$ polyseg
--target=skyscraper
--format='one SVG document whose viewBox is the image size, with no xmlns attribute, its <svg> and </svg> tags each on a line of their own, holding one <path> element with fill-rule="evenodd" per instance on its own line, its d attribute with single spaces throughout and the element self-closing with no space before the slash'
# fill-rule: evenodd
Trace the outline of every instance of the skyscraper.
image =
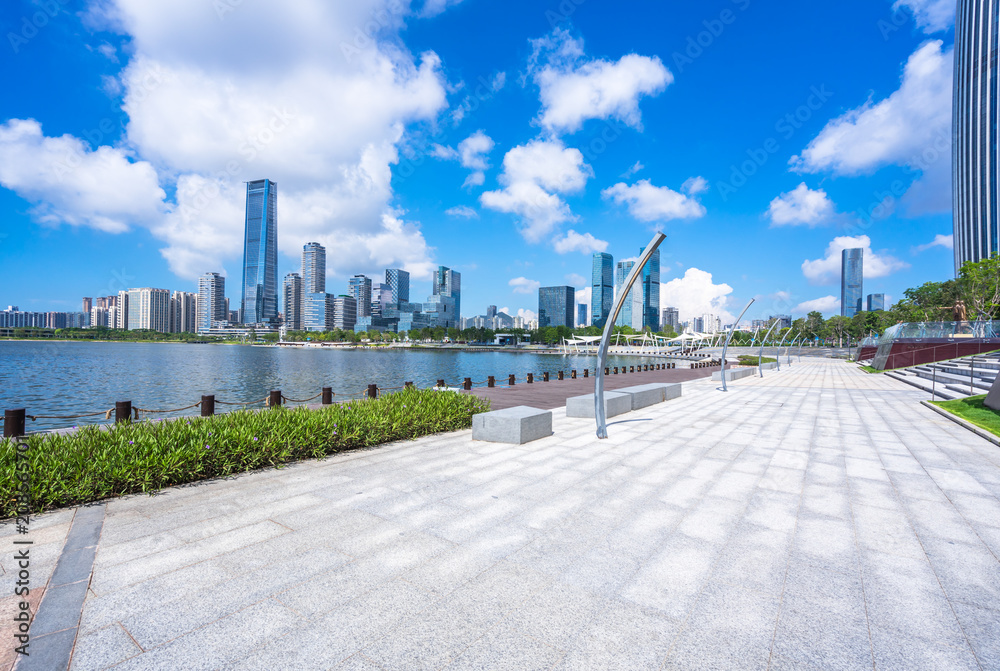
<svg viewBox="0 0 1000 671">
<path fill-rule="evenodd" d="M 587 318 L 588 306 L 585 304 L 579 303 L 581 304 L 577 304 L 577 327 L 583 327 L 587 326 Z"/>
<path fill-rule="evenodd" d="M 128 290 L 128 330 L 153 330 L 161 332 L 169 332 L 170 326 L 170 290 L 153 288 L 137 288 Z"/>
<path fill-rule="evenodd" d="M 643 268 L 642 275 L 642 329 L 649 328 L 655 332 L 660 330 L 659 320 L 660 288 L 660 250 L 656 249 Z M 640 256 L 645 252 L 643 247 L 640 251 Z"/>
<path fill-rule="evenodd" d="M 359 274 L 349 279 L 349 288 L 348 295 L 354 298 L 356 303 L 356 319 L 371 316 L 372 280 L 365 275 Z"/>
<path fill-rule="evenodd" d="M 662 321 L 661 326 L 664 331 L 672 330 L 676 333 L 681 333 L 681 327 L 679 317 L 679 310 L 674 307 L 667 307 L 662 309 Z"/>
<path fill-rule="evenodd" d="M 321 293 L 326 291 L 325 277 L 326 273 L 326 249 L 317 242 L 309 242 L 303 246 L 302 259 L 302 269 L 303 293 Z"/>
<path fill-rule="evenodd" d="M 432 295 L 448 297 L 454 300 L 454 317 L 456 324 L 461 315 L 461 273 L 440 265 L 434 275 Z"/>
<path fill-rule="evenodd" d="M 998 153 L 998 136 L 1000 120 L 1000 91 L 998 87 L 998 15 L 1000 11 L 1000 0 L 959 0 L 956 19 L 954 58 L 953 141 L 953 218 L 955 273 L 965 262 L 985 259 L 998 252 L 1000 237 L 1000 216 L 998 212 L 998 172 L 1000 168 Z"/>
<path fill-rule="evenodd" d="M 93 302 L 91 297 L 84 297 L 82 300 L 82 306 L 83 312 L 90 313 L 93 306 Z"/>
<path fill-rule="evenodd" d="M 597 253 L 593 254 L 592 277 L 591 312 L 591 325 L 603 328 L 613 306 L 614 298 L 614 264 L 612 255 L 605 253 Z"/>
<path fill-rule="evenodd" d="M 879 293 L 877 294 L 869 294 L 867 297 L 867 311 L 870 312 L 884 310 L 885 306 L 884 294 Z"/>
<path fill-rule="evenodd" d="M 538 301 L 538 314 L 539 328 L 564 326 L 570 328 L 574 328 L 575 288 L 567 286 L 556 286 L 539 288 Z"/>
<path fill-rule="evenodd" d="M 863 283 L 863 248 L 852 248 L 842 250 L 842 276 L 841 299 L 841 316 L 852 317 L 858 312 L 862 311 Z"/>
<path fill-rule="evenodd" d="M 197 329 L 197 303 L 198 295 L 190 292 L 173 291 L 170 300 L 170 321 L 169 330 L 173 333 L 195 333 Z"/>
<path fill-rule="evenodd" d="M 400 269 L 386 269 L 385 274 L 385 282 L 389 287 L 391 291 L 391 303 L 402 303 L 410 302 L 410 278 L 408 272 Z"/>
<path fill-rule="evenodd" d="M 287 329 L 295 331 L 300 331 L 303 327 L 302 313 L 303 303 L 303 284 L 302 277 L 297 273 L 290 273 L 285 276 L 283 288 L 284 323 Z"/>
<path fill-rule="evenodd" d="M 117 296 L 114 328 L 121 330 L 127 330 L 129 327 L 128 319 L 129 309 L 129 290 L 120 290 Z"/>
<path fill-rule="evenodd" d="M 615 322 L 616 326 L 628 326 L 639 332 L 643 329 L 643 297 L 641 284 L 638 280 L 630 290 L 626 299 L 623 304 Z M 617 264 L 615 283 L 615 299 L 620 294 L 628 277 L 635 265 L 635 261 L 622 261 Z"/>
<path fill-rule="evenodd" d="M 246 215 L 241 313 L 243 324 L 276 323 L 278 315 L 277 236 L 276 205 L 277 187 L 275 182 L 266 179 L 247 182 Z"/>
<path fill-rule="evenodd" d="M 214 321 L 225 321 L 229 319 L 226 303 L 225 290 L 225 278 L 218 273 L 205 273 L 199 280 L 199 285 L 196 320 L 196 332 L 204 332 L 210 330 Z"/>
</svg>

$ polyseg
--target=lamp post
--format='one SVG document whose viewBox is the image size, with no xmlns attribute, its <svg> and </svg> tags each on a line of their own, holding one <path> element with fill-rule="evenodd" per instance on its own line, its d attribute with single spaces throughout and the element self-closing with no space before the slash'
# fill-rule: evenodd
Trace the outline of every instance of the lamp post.
<svg viewBox="0 0 1000 671">
<path fill-rule="evenodd" d="M 776 320 L 768 330 L 763 338 L 759 353 L 758 368 L 760 377 L 763 377 L 762 365 L 762 361 L 763 351 L 768 337 L 780 321 L 781 320 Z"/>
<path fill-rule="evenodd" d="M 725 341 L 721 357 L 721 377 L 723 386 L 721 391 L 728 392 L 726 381 L 726 353 L 734 331 L 738 323 L 755 299 L 751 299 L 730 328 L 730 331 Z"/>
<path fill-rule="evenodd" d="M 784 335 L 777 349 L 776 359 L 777 361 L 777 370 L 780 371 L 780 347 L 784 344 L 785 340 L 791 332 L 790 327 Z"/>
<path fill-rule="evenodd" d="M 623 285 L 606 322 L 598 351 L 598 360 L 597 373 L 595 377 L 595 415 L 597 427 L 597 437 L 602 440 L 607 438 L 605 405 L 604 404 L 604 371 L 608 349 L 615 322 L 625 300 L 644 267 L 658 247 L 667 238 L 664 234 L 657 232 L 645 249 L 642 255 Z"/>
</svg>

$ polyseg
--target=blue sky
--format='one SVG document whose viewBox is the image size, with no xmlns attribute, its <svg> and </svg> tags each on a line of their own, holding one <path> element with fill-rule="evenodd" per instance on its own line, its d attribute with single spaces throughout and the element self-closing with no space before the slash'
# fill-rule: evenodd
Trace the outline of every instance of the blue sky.
<svg viewBox="0 0 1000 671">
<path fill-rule="evenodd" d="M 677 305 L 684 319 L 708 312 L 730 316 L 757 297 L 747 318 L 818 309 L 828 315 L 839 312 L 839 249 L 862 245 L 866 250 L 866 291 L 898 299 L 906 288 L 951 277 L 950 134 L 953 0 L 855 0 L 821 3 L 722 0 L 658 2 L 427 0 L 290 1 L 279 6 L 262 0 L 49 0 L 15 0 L 0 7 L 1 59 L 8 93 L 0 101 L 0 302 L 29 310 L 79 310 L 79 297 L 109 294 L 133 285 L 192 291 L 201 272 L 225 271 L 232 304 L 238 304 L 245 180 L 267 177 L 278 181 L 279 275 L 299 270 L 301 244 L 317 239 L 328 247 L 328 291 L 346 292 L 347 277 L 362 271 L 378 280 L 384 267 L 407 267 L 416 299 L 430 292 L 430 269 L 442 264 L 462 271 L 464 316 L 483 314 L 487 304 L 534 313 L 538 286 L 571 284 L 587 292 L 592 251 L 633 258 L 657 229 L 669 236 L 662 249 L 662 306 Z"/>
</svg>

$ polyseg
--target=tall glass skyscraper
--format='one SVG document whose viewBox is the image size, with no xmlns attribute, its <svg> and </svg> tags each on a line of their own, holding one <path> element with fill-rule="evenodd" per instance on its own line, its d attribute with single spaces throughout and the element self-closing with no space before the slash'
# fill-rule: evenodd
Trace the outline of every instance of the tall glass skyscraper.
<svg viewBox="0 0 1000 671">
<path fill-rule="evenodd" d="M 570 328 L 574 328 L 575 288 L 567 286 L 556 286 L 539 288 L 538 301 L 538 314 L 539 328 L 564 326 Z"/>
<path fill-rule="evenodd" d="M 638 280 L 630 289 L 626 299 L 623 303 L 615 323 L 616 326 L 628 326 L 637 331 L 642 331 L 643 313 L 643 295 L 641 286 Z M 616 298 L 624 288 L 625 283 L 635 266 L 635 261 L 622 261 L 617 264 L 615 290 Z"/>
<path fill-rule="evenodd" d="M 198 285 L 199 289 L 197 303 L 196 328 L 197 332 L 205 332 L 211 329 L 213 321 L 225 321 L 229 319 L 225 297 L 225 278 L 218 273 L 206 273 L 199 278 Z"/>
<path fill-rule="evenodd" d="M 998 252 L 1000 237 L 1000 218 L 998 214 L 998 123 L 1000 119 L 1000 91 L 998 87 L 998 64 L 1000 0 L 959 0 L 956 20 L 954 62 L 953 141 L 953 218 L 955 269 L 956 273 L 965 262 L 985 259 Z"/>
<path fill-rule="evenodd" d="M 455 307 L 454 318 L 457 322 L 461 316 L 461 274 L 458 272 L 443 266 L 439 266 L 434 276 L 432 293 L 436 296 L 445 296 L 453 299 Z"/>
<path fill-rule="evenodd" d="M 355 310 L 355 318 L 358 319 L 371 316 L 372 280 L 365 275 L 359 274 L 349 279 L 349 288 L 348 295 L 354 298 L 356 303 Z"/>
<path fill-rule="evenodd" d="M 642 300 L 643 304 L 642 329 L 648 328 L 657 333 L 660 329 L 660 250 L 656 249 L 644 267 L 642 275 Z M 646 248 L 640 248 L 640 257 L 644 252 Z"/>
<path fill-rule="evenodd" d="M 407 303 L 410 299 L 410 281 L 409 272 L 398 269 L 386 269 L 385 274 L 385 282 L 389 287 L 391 291 L 391 303 Z"/>
<path fill-rule="evenodd" d="M 277 236 L 276 209 L 277 188 L 275 182 L 266 179 L 247 182 L 246 216 L 241 314 L 243 324 L 277 323 L 278 314 Z"/>
<path fill-rule="evenodd" d="M 605 253 L 595 253 L 593 256 L 591 306 L 591 325 L 603 328 L 613 307 L 614 295 L 614 264 L 612 255 Z"/>
<path fill-rule="evenodd" d="M 863 310 L 862 302 L 863 296 L 863 249 L 859 248 L 843 249 L 842 257 L 841 316 L 852 317 L 857 313 Z"/>
<path fill-rule="evenodd" d="M 326 248 L 315 242 L 309 242 L 303 246 L 302 259 L 302 269 L 303 293 L 321 293 L 326 291 L 325 279 L 326 275 Z"/>
</svg>

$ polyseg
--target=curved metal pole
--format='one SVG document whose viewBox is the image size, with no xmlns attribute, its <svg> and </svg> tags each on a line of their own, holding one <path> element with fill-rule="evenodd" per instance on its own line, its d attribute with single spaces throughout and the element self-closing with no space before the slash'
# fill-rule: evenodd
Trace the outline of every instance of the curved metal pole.
<svg viewBox="0 0 1000 671">
<path fill-rule="evenodd" d="M 792 341 L 789 344 L 786 350 L 786 361 L 790 367 L 791 362 L 790 349 L 794 346 L 795 342 L 799 339 L 800 332 L 796 332 L 796 334 Z"/>
<path fill-rule="evenodd" d="M 740 314 L 731 327 L 728 335 L 725 341 L 721 357 L 721 377 L 723 386 L 722 391 L 726 392 L 728 391 L 726 383 L 726 354 L 730 340 L 740 320 L 755 299 L 751 299 Z"/>
<path fill-rule="evenodd" d="M 754 346 L 758 332 L 759 332 L 760 327 L 758 326 L 754 331 L 753 337 L 751 342 L 749 346 L 751 348 Z"/>
<path fill-rule="evenodd" d="M 605 405 L 604 404 L 604 371 L 608 348 L 615 322 L 627 296 L 646 264 L 660 245 L 667 238 L 664 234 L 657 232 L 632 270 L 624 284 L 605 325 L 598 353 L 598 364 L 595 379 L 595 415 L 597 427 L 597 437 L 602 440 L 607 438 Z"/>
<path fill-rule="evenodd" d="M 777 370 L 780 371 L 780 347 L 784 344 L 785 340 L 791 332 L 791 328 L 790 327 L 784 335 L 780 343 L 779 344 L 777 353 L 776 357 L 777 361 Z"/>
<path fill-rule="evenodd" d="M 759 353 L 759 357 L 758 366 L 760 377 L 763 377 L 762 364 L 762 357 L 767 338 L 780 321 L 776 320 L 774 324 L 769 328 L 767 332 L 763 338 Z"/>
</svg>

